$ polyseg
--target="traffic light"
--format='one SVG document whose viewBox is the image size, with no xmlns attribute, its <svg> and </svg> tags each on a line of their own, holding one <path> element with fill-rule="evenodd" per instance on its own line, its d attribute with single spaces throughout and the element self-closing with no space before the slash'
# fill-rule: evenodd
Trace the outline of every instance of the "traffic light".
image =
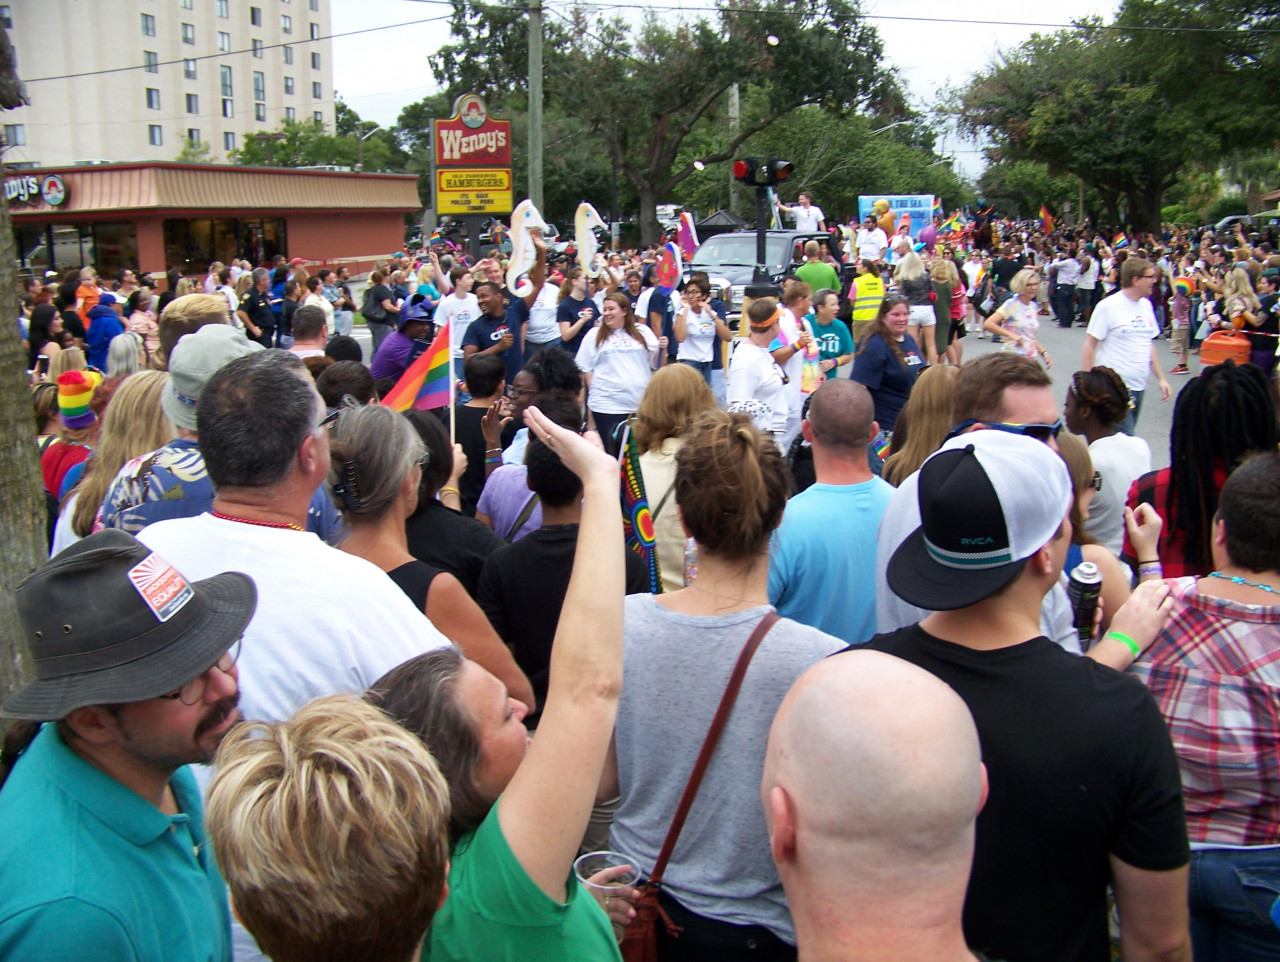
<svg viewBox="0 0 1280 962">
<path fill-rule="evenodd" d="M 788 161 L 776 158 L 742 158 L 734 161 L 733 174 L 736 180 L 747 185 L 759 188 L 776 186 L 789 177 L 793 170 L 793 165 Z"/>
</svg>

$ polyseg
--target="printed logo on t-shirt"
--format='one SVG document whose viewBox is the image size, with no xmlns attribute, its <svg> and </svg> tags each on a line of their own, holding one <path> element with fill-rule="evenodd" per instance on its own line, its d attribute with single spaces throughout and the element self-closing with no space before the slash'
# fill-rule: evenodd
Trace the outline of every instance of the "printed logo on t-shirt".
<svg viewBox="0 0 1280 962">
<path fill-rule="evenodd" d="M 904 359 L 908 367 L 909 366 L 920 366 L 923 362 L 919 355 L 914 351 L 909 351 L 904 354 Z"/>
</svg>

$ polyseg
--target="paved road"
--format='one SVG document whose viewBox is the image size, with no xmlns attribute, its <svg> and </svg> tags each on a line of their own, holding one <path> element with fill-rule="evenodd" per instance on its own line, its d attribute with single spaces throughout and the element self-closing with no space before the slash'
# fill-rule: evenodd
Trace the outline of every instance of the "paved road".
<svg viewBox="0 0 1280 962">
<path fill-rule="evenodd" d="M 1160 339 L 1156 341 L 1158 357 L 1174 392 L 1168 403 L 1160 403 L 1158 388 L 1153 381 L 1149 384 L 1137 428 L 1137 434 L 1149 442 L 1153 469 L 1169 465 L 1169 436 L 1176 394 L 1199 372 L 1198 356 L 1190 355 L 1191 375 L 1174 376 L 1166 374 L 1174 364 L 1167 339 Z M 1063 406 L 1072 374 L 1080 368 L 1085 335 L 1085 328 L 1060 329 L 1052 317 L 1041 317 L 1039 340 L 1053 359 L 1054 365 L 1050 372 L 1059 404 Z M 979 340 L 974 333 L 964 338 L 965 360 L 1000 349 L 992 340 Z"/>
</svg>

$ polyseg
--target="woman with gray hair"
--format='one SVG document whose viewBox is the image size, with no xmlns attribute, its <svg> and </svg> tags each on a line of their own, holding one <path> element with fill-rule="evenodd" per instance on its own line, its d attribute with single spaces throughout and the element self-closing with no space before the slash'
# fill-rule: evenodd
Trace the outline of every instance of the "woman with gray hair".
<svg viewBox="0 0 1280 962">
<path fill-rule="evenodd" d="M 408 551 L 405 521 L 416 510 L 421 474 L 428 453 L 422 440 L 406 418 L 386 406 L 343 407 L 330 433 L 331 464 L 330 483 L 335 503 L 341 508 L 350 533 L 339 547 L 380 567 L 463 653 L 505 683 L 513 696 L 533 707 L 534 697 L 531 684 L 473 599 L 454 576 L 415 559 Z"/>
<path fill-rule="evenodd" d="M 126 377 L 138 372 L 142 367 L 142 355 L 143 339 L 136 333 L 127 330 L 112 338 L 109 344 L 107 359 L 107 375 L 113 377 Z"/>
</svg>

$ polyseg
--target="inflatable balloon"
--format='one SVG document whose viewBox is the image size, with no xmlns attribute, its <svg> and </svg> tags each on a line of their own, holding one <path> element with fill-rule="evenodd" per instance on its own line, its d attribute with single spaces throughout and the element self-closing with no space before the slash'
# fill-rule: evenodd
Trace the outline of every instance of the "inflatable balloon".
<svg viewBox="0 0 1280 962">
<path fill-rule="evenodd" d="M 882 215 L 888 212 L 890 207 L 889 203 L 887 199 L 882 198 L 875 201 L 872 210 L 878 215 Z"/>
<path fill-rule="evenodd" d="M 931 223 L 923 227 L 919 233 L 918 238 L 923 244 L 926 251 L 932 253 L 937 239 L 937 228 Z"/>
<path fill-rule="evenodd" d="M 533 244 L 531 231 L 535 228 L 546 232 L 548 226 L 532 202 L 526 199 L 517 206 L 511 217 L 511 234 L 512 246 L 506 278 L 508 288 L 516 297 L 524 297 L 533 291 L 533 285 L 527 278 L 521 279 L 532 268 L 537 258 L 537 252 Z"/>
<path fill-rule="evenodd" d="M 598 250 L 598 243 L 592 228 L 607 229 L 607 226 L 593 206 L 584 201 L 578 207 L 575 216 L 575 236 L 579 253 L 579 262 L 585 274 L 593 279 L 599 276 L 601 272 L 596 262 L 596 254 Z"/>
</svg>

